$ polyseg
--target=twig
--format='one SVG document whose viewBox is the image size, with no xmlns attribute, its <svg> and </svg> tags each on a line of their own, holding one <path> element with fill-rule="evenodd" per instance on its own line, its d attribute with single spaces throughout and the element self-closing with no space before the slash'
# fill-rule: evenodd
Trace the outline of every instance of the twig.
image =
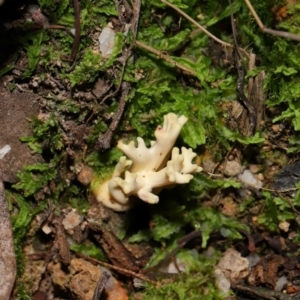
<svg viewBox="0 0 300 300">
<path fill-rule="evenodd" d="M 72 48 L 71 53 L 68 59 L 73 64 L 64 72 L 68 73 L 72 72 L 74 69 L 76 65 L 76 58 L 78 51 L 80 43 L 81 26 L 80 17 L 80 11 L 79 4 L 78 0 L 73 0 L 74 11 L 75 23 L 75 34 Z"/>
<path fill-rule="evenodd" d="M 243 188 L 247 188 L 247 186 L 257 189 L 259 189 L 272 192 L 279 193 L 277 194 L 285 193 L 298 190 L 300 188 L 292 188 L 280 190 L 273 189 L 261 187 L 258 187 L 257 185 L 245 182 L 241 182 L 243 183 L 245 187 Z"/>
<path fill-rule="evenodd" d="M 118 87 L 115 91 L 108 95 L 101 101 L 99 105 L 103 104 L 107 99 L 112 97 L 116 95 L 119 91 L 122 85 L 123 81 L 124 74 L 128 59 L 131 54 L 131 51 L 135 44 L 135 43 L 138 27 L 139 18 L 140 14 L 141 0 L 137 0 L 134 4 L 133 10 L 133 14 L 131 30 L 133 35 L 134 41 L 130 46 L 129 48 L 125 50 L 125 55 L 123 64 L 120 78 Z M 110 127 L 106 132 L 102 138 L 99 138 L 100 146 L 101 151 L 102 150 L 107 150 L 110 146 L 110 142 L 112 137 L 112 133 L 116 128 L 119 122 L 125 108 L 125 99 L 123 102 L 121 98 L 120 103 L 118 110 L 116 114 L 116 118 L 117 122 L 115 122 L 115 118 L 113 121 L 110 126 Z M 120 117 L 118 118 L 119 113 Z M 116 3 L 117 7 L 118 3 Z"/>
<path fill-rule="evenodd" d="M 139 19 L 140 14 L 141 0 L 136 0 L 133 7 L 133 16 L 132 20 L 131 29 L 133 36 L 133 42 L 130 47 L 126 50 L 125 57 L 122 68 L 119 84 L 117 88 L 114 92 L 110 94 L 105 97 L 104 98 L 99 105 L 103 104 L 107 99 L 112 97 L 116 95 L 119 91 L 120 90 L 124 74 L 126 65 L 132 49 L 135 44 L 138 29 L 138 25 Z M 126 8 L 129 5 L 125 5 Z M 129 9 L 128 7 L 127 10 Z"/>
<path fill-rule="evenodd" d="M 0 171 L 0 227 L 0 300 L 9 300 L 12 290 L 14 286 L 16 275 L 16 259 L 15 257 L 14 246 L 12 228 L 8 205 L 5 195 L 5 191 L 4 186 L 2 179 L 2 173 L 0 169 Z"/>
<path fill-rule="evenodd" d="M 249 130 L 251 134 L 255 134 L 254 133 L 256 126 L 256 121 L 257 117 L 256 115 L 256 111 L 253 105 L 247 98 L 245 95 L 244 90 L 244 75 L 245 77 L 243 66 L 242 64 L 243 58 L 240 52 L 238 45 L 236 29 L 235 24 L 232 7 L 231 0 L 229 0 L 231 16 L 231 23 L 234 43 L 234 47 L 233 47 L 235 66 L 238 75 L 237 82 L 236 91 L 237 89 L 238 98 L 242 105 L 246 108 L 248 112 L 249 124 Z"/>
<path fill-rule="evenodd" d="M 108 99 L 115 96 L 119 91 L 121 87 L 122 83 L 125 70 L 128 58 L 129 56 L 127 51 L 126 55 L 122 68 L 120 77 L 119 82 L 119 84 L 115 91 L 104 97 L 99 104 L 100 107 L 107 99 Z"/>
<path fill-rule="evenodd" d="M 135 277 L 147 282 L 154 284 L 156 284 L 156 282 L 141 274 L 125 269 L 118 267 L 115 266 L 108 263 L 103 262 L 93 258 L 77 252 L 75 252 L 76 256 L 80 257 L 95 264 L 98 264 L 105 267 L 119 272 L 125 274 Z"/>
<path fill-rule="evenodd" d="M 295 214 L 296 215 L 295 218 L 300 215 L 299 213 L 292 202 L 291 199 L 290 199 L 279 193 L 277 194 L 286 201 L 288 202 L 291 207 L 291 208 Z"/>
<path fill-rule="evenodd" d="M 109 273 L 104 271 L 101 275 L 94 292 L 93 299 L 91 300 L 99 300 L 106 285 L 106 284 L 111 276 L 110 275 Z"/>
<path fill-rule="evenodd" d="M 206 29 L 193 19 L 179 8 L 169 2 L 165 0 L 159 0 L 163 3 L 177 11 L 180 14 L 192 23 L 207 35 L 212 39 L 223 46 L 233 48 L 233 45 L 225 42 L 221 40 L 212 34 Z M 249 55 L 245 49 L 240 49 L 248 58 L 249 56 Z"/>
<path fill-rule="evenodd" d="M 253 296 L 257 299 L 278 300 L 286 300 L 299 299 L 297 298 L 292 297 L 294 296 L 287 295 L 281 292 L 276 291 L 261 287 L 250 286 L 242 285 L 238 285 L 232 284 L 232 288 L 235 290 L 246 293 Z"/>
<path fill-rule="evenodd" d="M 80 10 L 78 0 L 73 0 L 74 11 L 75 21 L 75 35 L 71 53 L 70 56 L 70 61 L 74 61 L 76 57 L 79 48 L 80 40 L 81 29 L 80 16 Z"/>
<path fill-rule="evenodd" d="M 200 230 L 195 230 L 193 231 L 188 234 L 177 240 L 177 243 L 182 247 L 187 243 L 196 238 L 201 237 L 202 233 Z"/>
<path fill-rule="evenodd" d="M 135 0 L 133 7 L 133 20 L 131 28 L 131 30 L 133 34 L 134 42 L 136 41 L 137 31 L 138 33 L 138 28 L 140 13 L 141 4 L 141 0 Z"/>
<path fill-rule="evenodd" d="M 136 45 L 156 55 L 160 58 L 172 64 L 183 71 L 190 75 L 195 76 L 196 76 L 196 72 L 193 70 L 179 63 L 174 60 L 169 56 L 160 51 L 153 48 L 139 41 L 136 41 Z"/>
<path fill-rule="evenodd" d="M 257 14 L 255 10 L 249 0 L 245 0 L 245 2 L 249 9 L 256 21 L 258 25 L 262 32 L 277 36 L 278 36 L 291 39 L 293 40 L 300 41 L 300 36 L 296 34 L 289 33 L 289 32 L 274 30 L 266 28 Z M 160 1 L 165 1 L 163 0 L 162 0 Z"/>
<path fill-rule="evenodd" d="M 247 237 L 248 241 L 248 249 L 250 252 L 254 252 L 256 249 L 255 242 L 253 236 L 245 230 L 240 229 L 239 231 Z"/>
<path fill-rule="evenodd" d="M 110 148 L 111 141 L 113 133 L 116 129 L 119 123 L 124 111 L 126 102 L 126 98 L 129 92 L 130 87 L 129 83 L 123 81 L 122 86 L 122 93 L 117 111 L 115 114 L 113 119 L 109 127 L 103 136 L 98 138 L 98 143 L 100 150 L 104 151 Z"/>
<path fill-rule="evenodd" d="M 201 237 L 201 232 L 200 230 L 196 230 L 179 239 L 177 241 L 178 246 L 175 247 L 171 252 L 167 253 L 165 257 L 155 265 L 153 267 L 149 268 L 146 269 L 142 271 L 144 274 L 152 272 L 159 269 L 159 268 L 165 264 L 170 260 L 174 261 L 173 259 L 176 253 L 181 249 L 190 241 L 198 237 Z"/>
</svg>

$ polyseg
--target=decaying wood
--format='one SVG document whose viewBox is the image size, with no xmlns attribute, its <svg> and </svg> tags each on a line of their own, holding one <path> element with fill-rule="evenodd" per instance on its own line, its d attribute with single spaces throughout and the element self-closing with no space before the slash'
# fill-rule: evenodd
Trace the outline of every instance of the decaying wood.
<svg viewBox="0 0 300 300">
<path fill-rule="evenodd" d="M 54 249 L 58 252 L 60 260 L 64 265 L 69 265 L 71 260 L 71 255 L 69 246 L 64 228 L 62 224 L 62 219 L 63 218 L 59 217 L 52 223 L 55 225 L 56 229 L 56 235 L 54 243 Z"/>
<path fill-rule="evenodd" d="M 98 243 L 99 243 L 109 259 L 114 265 L 130 270 L 134 272 L 139 272 L 140 268 L 138 261 L 126 248 L 123 244 L 110 229 L 108 225 L 103 224 L 99 224 L 94 220 L 94 216 L 88 214 L 87 220 L 88 218 L 89 227 L 93 230 L 93 234 Z"/>
<path fill-rule="evenodd" d="M 101 275 L 96 287 L 93 298 L 92 300 L 96 300 L 100 299 L 101 296 L 103 291 L 104 291 L 106 284 L 110 277 L 111 277 L 109 273 L 104 271 Z"/>
<path fill-rule="evenodd" d="M 2 179 L 2 174 L 0 170 L 0 172 L 0 228 L 0 299 L 3 300 L 9 299 L 15 282 L 16 276 L 16 262 L 14 248 L 12 229 L 11 221 L 7 201 L 5 196 L 5 192 L 4 185 Z"/>
<path fill-rule="evenodd" d="M 256 130 L 260 129 L 262 124 L 262 120 L 264 120 L 264 116 L 265 112 L 264 110 L 265 106 L 265 101 L 266 97 L 264 91 L 263 85 L 266 77 L 265 71 L 261 71 L 257 76 L 252 79 L 253 80 L 253 84 L 251 86 L 250 80 L 249 78 L 248 87 L 248 92 L 250 101 L 252 102 L 254 107 L 256 111 Z M 256 67 L 255 63 L 256 55 L 254 54 L 250 54 L 249 66 L 249 70 L 251 70 L 255 68 Z"/>
<path fill-rule="evenodd" d="M 256 131 L 260 129 L 262 124 L 262 120 L 264 120 L 265 108 L 265 101 L 266 97 L 264 91 L 263 86 L 266 75 L 264 71 L 261 71 L 258 75 L 254 77 L 250 77 L 248 81 L 248 94 L 249 100 L 252 104 L 255 110 L 256 114 L 256 120 L 255 129 Z M 240 121 L 240 125 L 239 127 L 243 134 L 247 136 L 249 134 L 247 130 L 249 127 L 249 123 L 246 110 L 243 110 Z M 248 66 L 248 70 L 252 70 L 256 68 L 255 62 L 256 58 L 255 54 L 251 53 Z"/>
<path fill-rule="evenodd" d="M 256 110 L 251 100 L 246 97 L 244 90 L 244 81 L 245 73 L 243 63 L 243 57 L 239 49 L 237 38 L 237 34 L 235 24 L 232 8 L 231 0 L 229 0 L 231 12 L 231 22 L 233 37 L 233 55 L 238 77 L 237 80 L 237 84 L 236 89 L 239 102 L 244 106 L 247 111 L 248 122 L 247 131 L 245 134 L 243 131 L 241 133 L 247 136 L 254 134 L 256 127 L 257 121 Z"/>
</svg>

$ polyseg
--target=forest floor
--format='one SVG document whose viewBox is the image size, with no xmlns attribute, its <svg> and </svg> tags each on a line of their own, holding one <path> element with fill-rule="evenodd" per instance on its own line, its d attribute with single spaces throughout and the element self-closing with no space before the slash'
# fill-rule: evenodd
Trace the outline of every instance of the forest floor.
<svg viewBox="0 0 300 300">
<path fill-rule="evenodd" d="M 188 0 L 122 1 L 64 0 L 39 0 L 37 4 L 25 2 L 16 7 L 16 3 L 8 0 L 0 8 L 1 30 L 0 77 L 0 193 L 1 211 L 0 248 L 0 278 L 2 299 L 44 299 L 171 299 L 300 299 L 300 190 L 299 132 L 300 128 L 300 54 L 298 45 L 300 38 L 300 5 L 298 1 L 251 1 L 269 31 L 261 31 L 245 1 L 225 2 Z M 169 113 L 188 117 L 174 146 L 194 149 L 195 157 L 193 163 L 202 168 L 189 183 L 162 190 L 157 204 L 150 204 L 135 198 L 136 205 L 127 211 L 113 211 L 94 198 L 101 183 L 112 177 L 114 168 L 123 154 L 117 146 L 120 139 L 126 144 L 140 136 L 150 149 L 160 124 L 165 131 L 164 118 Z"/>
</svg>

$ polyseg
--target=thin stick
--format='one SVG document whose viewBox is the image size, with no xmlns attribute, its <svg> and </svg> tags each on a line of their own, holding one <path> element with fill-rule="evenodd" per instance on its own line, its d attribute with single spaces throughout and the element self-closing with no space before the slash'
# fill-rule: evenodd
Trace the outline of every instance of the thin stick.
<svg viewBox="0 0 300 300">
<path fill-rule="evenodd" d="M 262 31 L 264 30 L 264 26 L 261 20 L 257 14 L 249 0 L 245 0 L 246 4 L 247 5 L 249 9 L 256 21 L 258 25 Z"/>
<path fill-rule="evenodd" d="M 215 36 L 202 26 L 188 15 L 183 11 L 179 8 L 169 2 L 165 0 L 159 0 L 163 3 L 177 11 L 180 14 L 192 23 L 207 35 L 212 39 L 223 46 L 233 48 L 233 45 L 223 41 Z M 248 58 L 249 56 L 249 55 L 245 49 L 240 49 Z"/>
<path fill-rule="evenodd" d="M 124 111 L 126 103 L 126 98 L 129 92 L 130 88 L 130 86 L 128 82 L 122 82 L 122 93 L 120 99 L 118 108 L 109 127 L 103 136 L 98 138 L 98 142 L 100 150 L 102 151 L 106 150 L 110 148 L 111 141 L 113 134 L 113 133 L 116 129 L 119 123 Z"/>
<path fill-rule="evenodd" d="M 249 0 L 245 0 L 245 2 L 249 9 L 251 13 L 255 19 L 258 25 L 262 32 L 270 34 L 276 36 L 278 36 L 291 39 L 293 40 L 300 41 L 300 36 L 298 35 L 283 31 L 279 31 L 266 28 L 257 14 L 250 1 Z M 164 1 L 166 0 L 162 0 L 160 1 Z"/>
<path fill-rule="evenodd" d="M 156 282 L 141 274 L 125 269 L 118 267 L 115 266 L 108 263 L 103 262 L 96 259 L 83 254 L 82 253 L 74 252 L 76 255 L 77 256 L 87 260 L 95 264 L 98 264 L 107 268 L 120 272 L 124 274 L 131 275 L 129 276 L 135 277 L 147 282 L 154 284 L 156 284 Z"/>
<path fill-rule="evenodd" d="M 81 29 L 80 14 L 80 10 L 78 0 L 73 0 L 74 11 L 75 21 L 75 36 L 73 44 L 71 53 L 69 58 L 72 63 L 75 59 L 79 48 L 80 40 Z"/>
<path fill-rule="evenodd" d="M 279 31 L 266 28 L 265 27 L 262 31 L 266 33 L 272 34 L 273 35 L 282 37 L 287 38 L 298 41 L 300 41 L 300 36 L 298 35 L 283 31 Z"/>
<path fill-rule="evenodd" d="M 233 47 L 232 45 L 221 40 L 212 34 L 202 26 L 193 19 L 188 15 L 180 9 L 174 5 L 169 2 L 165 0 L 159 0 L 163 3 L 167 5 L 175 10 L 196 26 L 207 35 L 218 43 L 226 47 Z"/>
<path fill-rule="evenodd" d="M 135 41 L 136 45 L 156 55 L 160 58 L 165 60 L 188 74 L 194 76 L 196 76 L 196 72 L 193 70 L 179 63 L 174 60 L 169 56 L 160 51 L 153 48 L 139 41 Z"/>
</svg>

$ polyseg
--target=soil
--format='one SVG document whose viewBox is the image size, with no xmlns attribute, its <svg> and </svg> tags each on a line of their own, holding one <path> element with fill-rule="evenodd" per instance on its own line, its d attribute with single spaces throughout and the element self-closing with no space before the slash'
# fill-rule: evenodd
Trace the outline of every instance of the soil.
<svg viewBox="0 0 300 300">
<path fill-rule="evenodd" d="M 23 169 L 24 166 L 43 161 L 41 156 L 37 154 L 33 154 L 27 144 L 20 141 L 20 137 L 30 136 L 32 132 L 30 125 L 30 120 L 37 117 L 39 111 L 38 96 L 30 91 L 22 92 L 15 90 L 11 92 L 7 89 L 4 78 L 0 82 L 0 119 L 2 123 L 0 134 L 0 149 L 6 145 L 9 145 L 11 149 L 0 161 L 0 167 L 3 173 L 3 180 L 10 183 L 14 183 L 17 182 L 17 172 Z"/>
</svg>

